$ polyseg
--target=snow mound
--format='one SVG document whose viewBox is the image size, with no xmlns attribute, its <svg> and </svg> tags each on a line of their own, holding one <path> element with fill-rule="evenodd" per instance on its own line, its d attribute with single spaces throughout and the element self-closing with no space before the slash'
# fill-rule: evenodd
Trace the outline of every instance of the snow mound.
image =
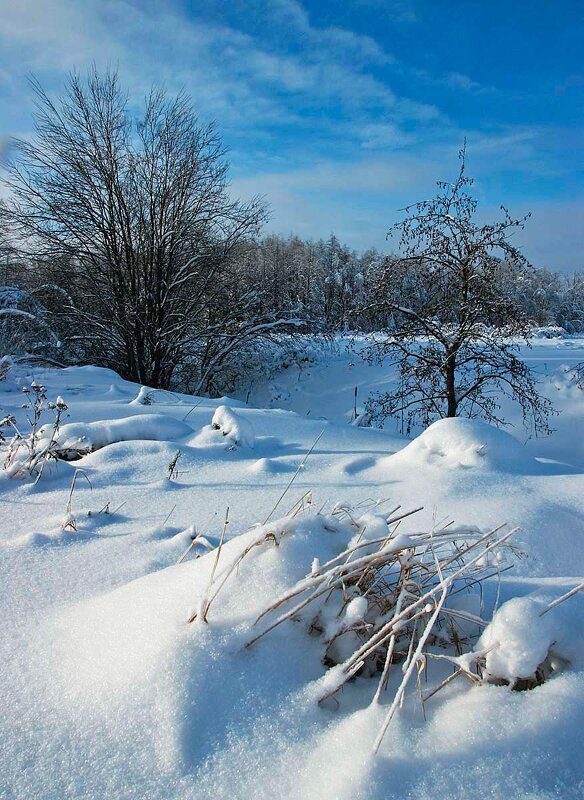
<svg viewBox="0 0 584 800">
<path fill-rule="evenodd" d="M 254 462 L 250 467 L 250 472 L 260 475 L 267 475 L 284 473 L 292 470 L 292 466 L 267 457 L 263 457 Z"/>
<path fill-rule="evenodd" d="M 464 468 L 477 468 L 516 473 L 541 471 L 540 464 L 527 453 L 518 440 L 508 433 L 479 420 L 456 418 L 449 418 L 436 421 L 402 450 L 390 457 L 392 463 L 403 462 L 409 464 L 427 464 L 451 469 Z"/>
<path fill-rule="evenodd" d="M 65 455 L 69 453 L 73 457 L 80 452 L 92 452 L 114 443 L 138 440 L 171 441 L 182 438 L 192 433 L 192 428 L 185 423 L 168 416 L 160 414 L 145 414 L 115 420 L 69 423 L 61 426 L 55 438 L 56 449 Z M 53 435 L 53 426 L 49 424 L 40 428 L 38 447 L 49 444 Z"/>
<path fill-rule="evenodd" d="M 152 398 L 153 390 L 146 386 L 142 386 L 139 391 L 138 395 L 134 399 L 130 401 L 129 405 L 139 405 L 146 406 L 152 404 Z"/>
<path fill-rule="evenodd" d="M 241 446 L 253 449 L 255 444 L 255 437 L 253 428 L 250 422 L 234 412 L 231 408 L 225 405 L 221 405 L 216 410 L 212 419 L 212 427 L 217 430 L 220 430 L 225 437 L 234 445 Z"/>
<path fill-rule="evenodd" d="M 322 676 L 321 648 L 298 625 L 274 632 L 271 646 L 248 651 L 243 647 L 252 634 L 252 623 L 265 606 L 292 584 L 304 577 L 314 555 L 324 563 L 345 546 L 353 529 L 349 523 L 338 523 L 335 532 L 325 516 L 307 515 L 301 518 L 283 518 L 224 542 L 216 565 L 216 552 L 211 552 L 133 581 L 100 596 L 61 609 L 43 635 L 49 638 L 39 648 L 44 652 L 42 668 L 58 705 L 66 698 L 68 704 L 98 736 L 106 725 L 112 746 L 119 751 L 136 746 L 136 736 L 151 758 L 153 768 L 167 770 L 203 769 L 219 745 L 226 747 L 236 732 L 242 733 L 249 757 L 255 758 L 252 734 L 261 735 L 263 713 L 312 715 L 316 713 L 310 685 Z M 211 599 L 207 624 L 203 623 L 202 612 Z M 216 601 L 212 592 L 226 582 Z M 188 624 L 195 611 L 199 616 Z M 213 591 L 209 587 L 214 572 Z"/>
<path fill-rule="evenodd" d="M 477 645 L 477 650 L 488 650 L 486 657 L 486 679 L 491 680 L 504 680 L 513 685 L 517 679 L 528 679 L 534 676 L 538 667 L 544 662 L 557 635 L 552 617 L 548 614 L 541 615 L 546 608 L 546 604 L 529 596 L 509 600 L 500 607 L 483 633 Z"/>
</svg>

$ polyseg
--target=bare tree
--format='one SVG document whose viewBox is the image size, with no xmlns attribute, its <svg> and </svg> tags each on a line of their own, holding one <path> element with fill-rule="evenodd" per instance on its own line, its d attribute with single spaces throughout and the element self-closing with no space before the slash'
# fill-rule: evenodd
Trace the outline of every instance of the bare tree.
<svg viewBox="0 0 584 800">
<path fill-rule="evenodd" d="M 473 181 L 465 175 L 465 149 L 460 152 L 460 171 L 455 183 L 439 182 L 437 196 L 405 208 L 405 220 L 394 225 L 391 232 L 398 235 L 400 256 L 388 261 L 377 296 L 370 306 L 384 311 L 391 322 L 386 337 L 373 343 L 366 352 L 366 358 L 381 360 L 390 357 L 398 367 L 399 379 L 393 391 L 370 399 L 368 411 L 378 420 L 393 414 L 407 420 L 407 430 L 415 423 L 427 424 L 437 418 L 458 416 L 480 417 L 499 425 L 505 424 L 501 411 L 500 396 L 506 396 L 520 404 L 525 424 L 530 424 L 536 433 L 548 431 L 547 420 L 552 405 L 538 393 L 535 376 L 518 356 L 517 336 L 528 342 L 529 321 L 513 297 L 502 292 L 499 272 L 504 262 L 505 273 L 517 276 L 529 268 L 527 261 L 510 240 L 514 231 L 523 227 L 527 217 L 514 220 L 502 206 L 503 220 L 489 224 L 475 223 L 477 203 L 466 191 Z M 400 286 L 400 294 L 397 298 L 391 287 Z"/>
<path fill-rule="evenodd" d="M 32 83 L 36 98 L 35 139 L 14 142 L 17 156 L 8 169 L 6 183 L 11 193 L 6 213 L 13 230 L 25 244 L 27 254 L 53 267 L 53 284 L 67 291 L 53 307 L 71 344 L 77 344 L 86 359 L 117 369 L 125 378 L 165 388 L 186 363 L 194 370 L 192 355 L 206 336 L 221 336 L 219 319 L 238 319 L 249 304 L 234 296 L 223 309 L 214 308 L 229 282 L 230 255 L 236 245 L 255 233 L 266 215 L 264 203 L 258 197 L 247 203 L 230 198 L 225 155 L 214 125 L 201 126 L 185 93 L 170 99 L 161 88 L 151 89 L 138 123 L 115 73 L 99 74 L 94 68 L 85 80 L 77 74 L 70 75 L 63 98 L 54 102 L 36 81 Z"/>
</svg>

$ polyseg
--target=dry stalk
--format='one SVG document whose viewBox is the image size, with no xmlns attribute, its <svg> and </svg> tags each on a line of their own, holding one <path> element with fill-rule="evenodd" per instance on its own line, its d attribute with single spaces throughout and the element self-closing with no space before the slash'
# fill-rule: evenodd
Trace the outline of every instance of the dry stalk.
<svg viewBox="0 0 584 800">
<path fill-rule="evenodd" d="M 293 484 L 296 478 L 305 465 L 309 457 L 325 432 L 324 428 L 317 437 L 303 458 L 294 474 L 287 485 L 274 506 L 263 522 L 264 526 L 268 522 Z"/>
<path fill-rule="evenodd" d="M 584 581 L 575 587 L 571 590 L 555 600 L 548 604 L 548 606 L 539 614 L 542 616 L 555 607 L 574 596 L 579 592 L 584 590 Z"/>
<path fill-rule="evenodd" d="M 202 397 L 197 403 L 193 405 L 190 409 L 185 415 L 182 420 L 184 422 L 194 410 L 200 406 L 203 401 Z"/>
<path fill-rule="evenodd" d="M 193 538 L 188 546 L 183 552 L 179 558 L 176 562 L 177 565 L 183 562 L 188 555 L 192 548 L 195 546 L 196 542 L 196 538 Z"/>
<path fill-rule="evenodd" d="M 199 616 L 201 617 L 203 622 L 208 623 L 207 615 L 213 598 L 209 599 L 209 595 L 213 582 L 220 556 L 227 526 L 229 522 L 229 507 L 227 507 L 219 544 L 216 550 L 215 557 L 208 584 L 204 597 L 200 605 L 200 610 L 196 612 L 189 618 L 188 622 L 191 623 Z"/>
<path fill-rule="evenodd" d="M 448 592 L 448 586 L 444 583 L 441 595 L 432 615 L 429 620 L 423 633 L 419 640 L 418 645 L 410 661 L 409 665 L 399 686 L 382 727 L 376 739 L 374 746 L 374 753 L 378 752 L 381 742 L 396 711 L 401 702 L 414 669 L 428 638 L 437 619 Z"/>
<path fill-rule="evenodd" d="M 162 524 L 163 528 L 167 523 L 176 509 L 176 504 L 174 504 L 170 511 L 164 520 Z"/>
<path fill-rule="evenodd" d="M 505 547 L 512 549 L 508 542 L 518 529 L 503 532 L 503 524 L 483 534 L 475 529 L 455 530 L 450 522 L 437 532 L 417 533 L 395 539 L 397 527 L 402 519 L 415 511 L 389 517 L 388 521 L 393 527 L 387 537 L 364 541 L 362 526 L 352 545 L 324 564 L 313 567 L 310 574 L 292 587 L 260 613 L 254 625 L 284 606 L 288 606 L 244 645 L 248 648 L 281 624 L 292 619 L 302 619 L 302 613 L 307 606 L 328 603 L 337 591 L 338 612 L 326 618 L 337 620 L 327 634 L 318 621 L 320 612 L 312 620 L 313 630 L 321 635 L 326 651 L 326 663 L 335 663 L 333 645 L 343 637 L 350 636 L 357 640 L 352 654 L 339 665 L 334 684 L 320 699 L 320 703 L 330 699 L 349 681 L 359 674 L 379 673 L 379 678 L 372 702 L 378 704 L 388 683 L 390 669 L 397 657 L 403 661 L 403 674 L 375 743 L 376 752 L 396 711 L 403 704 L 407 688 L 414 674 L 423 711 L 427 700 L 461 674 L 475 683 L 481 680 L 464 663 L 451 659 L 455 669 L 452 676 L 428 692 L 423 691 L 422 682 L 426 669 L 426 647 L 430 640 L 439 646 L 451 646 L 461 653 L 466 634 L 458 635 L 457 622 L 484 627 L 487 623 L 478 615 L 446 606 L 446 600 L 452 594 L 493 575 L 490 553 Z M 351 597 L 367 597 L 367 616 L 361 621 L 343 626 L 343 615 Z M 338 507 L 328 517 L 345 517 L 345 525 L 360 526 L 349 508 Z"/>
<path fill-rule="evenodd" d="M 377 705 L 388 686 L 392 665 L 400 663 L 402 674 L 391 698 L 383 724 L 375 740 L 376 753 L 397 710 L 403 705 L 407 690 L 414 675 L 422 709 L 425 714 L 425 702 L 462 675 L 474 684 L 482 683 L 482 665 L 485 653 L 471 650 L 478 630 L 487 625 L 482 613 L 476 614 L 449 606 L 448 599 L 462 591 L 471 591 L 487 579 L 501 574 L 499 549 L 517 553 L 510 540 L 519 529 L 504 530 L 503 524 L 484 533 L 472 528 L 455 529 L 450 521 L 440 529 L 397 536 L 397 529 L 403 519 L 422 508 L 396 515 L 397 507 L 387 517 L 389 535 L 368 540 L 364 536 L 365 526 L 351 508 L 338 505 L 322 520 L 323 530 L 338 531 L 351 538 L 351 545 L 322 565 L 315 559 L 309 574 L 272 601 L 258 616 L 253 625 L 265 620 L 262 629 L 244 645 L 248 649 L 281 624 L 290 620 L 304 622 L 311 633 L 320 637 L 324 647 L 324 663 L 336 667 L 326 692 L 318 702 L 331 699 L 349 681 L 358 676 L 376 676 L 377 683 L 371 702 Z M 312 496 L 309 490 L 293 505 L 280 530 L 263 528 L 216 581 L 215 576 L 228 519 L 227 515 L 203 602 L 189 622 L 199 616 L 206 622 L 211 604 L 250 551 L 269 542 L 279 543 L 284 535 L 294 530 L 292 521 L 299 513 L 312 513 Z M 422 688 L 427 679 L 427 658 L 447 660 L 453 667 L 452 674 L 427 691 Z M 550 604 L 542 614 L 584 589 L 584 581 Z M 286 489 L 267 519 L 271 517 L 286 493 Z M 359 600 L 349 613 L 349 606 L 355 598 Z"/>
<path fill-rule="evenodd" d="M 71 483 L 66 510 L 66 515 L 62 525 L 63 530 L 69 528 L 72 530 L 77 531 L 77 524 L 72 512 L 72 503 L 73 495 L 78 476 L 82 474 L 92 491 L 92 484 L 84 469 L 76 468 Z"/>
</svg>

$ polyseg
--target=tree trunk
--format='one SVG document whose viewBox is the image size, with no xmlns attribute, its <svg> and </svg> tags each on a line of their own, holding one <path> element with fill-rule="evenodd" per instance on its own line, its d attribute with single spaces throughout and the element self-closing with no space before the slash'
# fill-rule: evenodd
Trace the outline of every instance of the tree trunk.
<svg viewBox="0 0 584 800">
<path fill-rule="evenodd" d="M 455 374 L 456 366 L 455 353 L 449 353 L 447 358 L 445 370 L 447 404 L 447 417 L 455 417 L 457 414 L 457 402 L 455 386 Z"/>
</svg>

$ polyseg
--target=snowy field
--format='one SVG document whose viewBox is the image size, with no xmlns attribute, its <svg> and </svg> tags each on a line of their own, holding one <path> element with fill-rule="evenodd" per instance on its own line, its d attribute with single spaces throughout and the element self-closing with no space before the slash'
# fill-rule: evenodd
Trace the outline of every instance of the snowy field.
<svg viewBox="0 0 584 800">
<path fill-rule="evenodd" d="M 584 339 L 539 340 L 522 355 L 541 375 L 544 390 L 560 413 L 550 421 L 555 432 L 547 439 L 531 439 L 511 409 L 505 414 L 515 424 L 504 432 L 467 420 L 441 421 L 410 441 L 393 421 L 383 431 L 350 426 L 356 385 L 361 406 L 370 391 L 381 391 L 395 378 L 387 368 L 368 366 L 342 345 L 331 359 L 285 370 L 234 399 L 211 400 L 142 389 L 108 370 L 91 367 L 60 369 L 13 367 L 0 385 L 0 408 L 24 423 L 22 387 L 34 380 L 46 386 L 49 401 L 60 395 L 68 406 L 59 435 L 59 447 L 93 450 L 78 461 L 49 463 L 38 483 L 3 472 L 0 478 L 0 519 L 2 692 L 0 798 L 68 798 L 367 798 L 373 800 L 497 798 L 508 800 L 580 800 L 584 795 L 584 598 L 579 594 L 522 629 L 520 619 L 512 657 L 525 660 L 532 637 L 553 644 L 565 666 L 532 691 L 513 692 L 507 687 L 454 681 L 427 703 L 425 721 L 413 683 L 375 756 L 372 748 L 387 710 L 386 702 L 370 703 L 377 681 L 361 676 L 344 687 L 336 704 L 319 706 L 316 701 L 329 679 L 319 638 L 291 619 L 248 649 L 244 647 L 258 629 L 251 624 L 271 600 L 349 545 L 348 525 L 335 526 L 333 511 L 342 502 L 373 527 L 394 508 L 423 510 L 401 521 L 398 534 L 408 536 L 452 523 L 488 530 L 502 523 L 522 528 L 515 539 L 524 553 L 501 579 L 501 600 L 530 597 L 507 606 L 524 620 L 584 580 L 584 393 L 571 382 L 564 367 L 584 361 Z M 278 546 L 259 547 L 230 574 L 227 567 L 267 529 L 256 527 L 271 515 L 275 533 L 291 530 Z M 295 519 L 276 523 L 309 490 L 313 507 Z M 222 551 L 191 558 L 219 542 L 227 507 L 230 515 Z M 201 621 L 212 586 L 227 581 L 209 608 L 208 625 Z M 315 447 L 283 499 L 279 499 L 315 441 Z M 494 604 L 496 580 L 485 588 L 485 605 Z M 202 538 L 180 565 L 176 563 L 198 533 Z M 390 675 L 390 689 L 401 681 L 400 665 Z M 488 630 L 491 639 L 499 635 L 505 620 Z M 69 504 L 71 483 L 76 469 L 81 469 Z"/>
</svg>

